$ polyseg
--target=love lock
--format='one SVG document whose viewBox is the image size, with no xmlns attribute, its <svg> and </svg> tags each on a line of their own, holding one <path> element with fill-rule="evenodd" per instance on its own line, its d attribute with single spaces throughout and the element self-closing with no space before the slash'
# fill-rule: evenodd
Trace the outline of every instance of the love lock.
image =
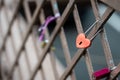
<svg viewBox="0 0 120 80">
<path fill-rule="evenodd" d="M 84 35 L 84 33 L 79 34 L 76 39 L 76 47 L 79 48 L 88 48 L 91 44 L 91 39 L 87 39 L 85 36 L 86 33 L 90 31 L 88 30 L 90 30 L 95 26 L 93 25 L 97 25 L 95 24 L 101 20 L 98 20 L 92 24 L 87 30 Z M 93 37 L 93 38 L 99 33 L 99 29 L 98 31 Z"/>
<path fill-rule="evenodd" d="M 88 48 L 90 46 L 91 42 L 90 40 L 86 38 L 84 33 L 82 33 L 78 35 L 76 39 L 76 47 L 79 48 Z"/>
<path fill-rule="evenodd" d="M 93 73 L 93 76 L 95 80 L 101 79 L 106 77 L 107 75 L 108 77 L 111 71 L 109 68 L 103 68 L 103 69 L 96 71 Z"/>
</svg>

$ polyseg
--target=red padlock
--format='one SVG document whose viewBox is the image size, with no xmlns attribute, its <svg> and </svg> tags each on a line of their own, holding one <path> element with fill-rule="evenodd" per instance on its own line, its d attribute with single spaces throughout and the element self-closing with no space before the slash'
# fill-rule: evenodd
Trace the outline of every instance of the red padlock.
<svg viewBox="0 0 120 80">
<path fill-rule="evenodd" d="M 93 78 L 94 76 L 95 80 L 101 79 L 106 77 L 109 76 L 111 70 L 107 68 L 103 68 L 103 69 L 96 71 L 93 73 Z"/>
<path fill-rule="evenodd" d="M 84 33 L 82 33 L 78 35 L 76 39 L 76 47 L 79 48 L 88 48 L 90 46 L 91 42 L 90 40 L 86 38 Z"/>
</svg>

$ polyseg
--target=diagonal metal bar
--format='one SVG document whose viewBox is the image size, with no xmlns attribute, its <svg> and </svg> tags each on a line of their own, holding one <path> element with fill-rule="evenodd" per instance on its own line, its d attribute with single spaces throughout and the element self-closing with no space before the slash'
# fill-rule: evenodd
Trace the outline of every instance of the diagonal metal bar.
<svg viewBox="0 0 120 80">
<path fill-rule="evenodd" d="M 20 79 L 21 80 L 23 80 L 21 69 L 22 68 L 18 67 L 18 71 Z M 13 47 L 14 55 L 16 55 L 15 52 L 16 52 L 15 47 L 13 40 L 13 37 L 11 37 L 12 47 Z M 7 51 L 6 53 L 8 54 Z"/>
<path fill-rule="evenodd" d="M 114 63 L 112 57 L 109 45 L 105 31 L 105 30 L 104 28 L 101 32 L 101 39 L 104 51 L 104 52 L 106 56 L 106 60 L 109 67 L 110 68 L 114 67 Z M 93 11 L 96 18 L 96 20 L 100 19 L 100 16 L 98 8 L 98 4 L 96 0 L 91 0 Z"/>
<path fill-rule="evenodd" d="M 36 51 L 37 55 L 36 53 L 37 57 L 38 61 L 39 60 L 40 54 L 39 53 L 43 54 L 42 53 L 42 51 L 40 51 L 43 50 L 39 48 L 41 48 L 40 45 L 37 49 L 36 39 L 35 41 L 35 35 L 33 33 L 32 38 L 33 36 L 33 41 Z M 41 24 L 44 23 L 45 19 L 44 11 L 45 10 L 41 9 L 40 16 L 40 20 Z M 43 66 L 41 66 L 40 69 L 42 77 L 43 80 L 45 80 L 45 74 L 43 68 Z M 39 3 L 37 1 L 37 5 L 39 5 Z M 47 32 L 47 31 L 46 30 L 46 32 Z M 40 49 L 40 50 L 39 50 L 39 49 Z"/>
<path fill-rule="evenodd" d="M 50 59 L 51 65 L 55 79 L 56 80 L 58 80 L 58 74 L 57 70 L 56 61 L 54 60 L 56 60 L 54 55 L 54 51 L 50 50 L 47 54 L 48 55 L 50 55 Z M 43 24 L 45 20 L 45 15 L 43 9 L 42 12 L 40 16 L 41 22 Z M 49 40 L 50 36 L 48 30 L 48 29 L 47 27 L 45 34 L 45 39 Z M 42 64 L 40 68 L 42 71 Z M 39 57 L 38 55 L 38 61 L 39 59 L 40 55 Z M 41 49 L 44 50 L 44 49 L 45 48 Z M 45 58 L 46 58 L 46 57 L 45 56 Z"/>
<path fill-rule="evenodd" d="M 18 52 L 18 55 L 17 55 L 14 63 L 12 68 L 8 77 L 8 79 L 12 76 L 12 72 L 13 72 L 16 65 L 20 56 L 22 51 L 24 47 L 24 45 L 26 42 L 29 36 L 30 31 L 31 33 L 32 28 L 33 24 L 34 26 L 35 20 L 38 16 L 43 5 L 45 1 L 46 0 L 41 0 L 41 1 L 36 10 L 33 16 L 32 20 L 28 26 L 28 31 L 27 29 L 25 36 L 24 34 L 24 38 L 20 48 Z"/>
<path fill-rule="evenodd" d="M 30 9 L 29 9 L 27 1 L 24 1 L 24 5 L 25 13 L 28 23 L 29 23 L 32 18 L 31 14 L 30 13 Z M 39 58 L 39 53 L 38 55 L 39 52 L 36 45 L 35 41 L 34 28 L 32 31 L 31 37 L 32 36 L 34 46 L 36 53 L 38 60 Z M 30 69 L 31 69 L 30 66 L 27 54 L 26 55 L 27 51 L 25 49 L 25 54 L 28 67 L 29 73 L 32 73 Z M 42 79 L 44 80 L 45 78 L 44 72 L 41 66 Z M 42 11 L 41 10 L 41 12 L 42 12 Z"/>
<path fill-rule="evenodd" d="M 77 10 L 77 5 L 74 5 L 74 9 L 73 13 L 75 22 L 76 24 L 78 34 L 79 33 L 83 33 L 83 30 L 81 22 L 79 15 L 78 8 Z M 92 76 L 93 70 L 92 64 L 89 52 L 87 49 L 85 52 L 85 55 L 84 55 L 87 66 L 89 75 L 90 76 L 90 80 L 92 80 Z"/>
<path fill-rule="evenodd" d="M 11 41 L 14 53 L 15 56 L 15 48 L 12 35 L 11 36 Z M 18 72 L 21 80 L 22 80 L 22 76 L 20 68 L 18 68 Z M 7 12 L 6 14 L 6 12 L 5 10 L 6 16 L 8 16 Z M 17 12 L 15 12 L 17 15 L 18 10 Z M 20 6 L 20 2 L 18 5 Z M 7 38 L 10 37 L 9 35 Z M 7 21 L 8 19 L 8 17 L 7 17 Z M 7 22 L 10 23 L 8 21 Z M 22 2 L 21 1 L 21 3 L 22 3 Z M 17 9 L 18 9 L 18 8 L 17 7 Z M 15 11 L 16 11 L 16 10 L 15 9 Z M 14 16 L 14 15 L 13 14 L 13 16 Z M 15 18 L 16 18 L 16 17 L 15 16 Z M 11 26 L 12 26 L 12 25 L 11 24 Z M 2 35 L 3 35 L 3 34 L 2 33 Z M 6 52 L 7 54 L 7 51 Z M 7 55 L 7 57 L 8 57 L 8 56 Z"/>
<path fill-rule="evenodd" d="M 110 79 L 107 80 L 114 80 L 120 73 L 120 62 L 117 67 L 110 73 Z"/>
<path fill-rule="evenodd" d="M 29 21 L 33 18 L 31 18 L 30 10 L 28 6 L 28 1 L 25 0 L 23 4 L 25 10 L 25 14 L 28 22 L 31 22 Z"/>
<path fill-rule="evenodd" d="M 111 7 L 118 11 L 120 11 L 120 3 L 119 5 L 120 1 L 120 0 L 99 0 L 102 2 L 105 4 L 106 4 Z"/>
<path fill-rule="evenodd" d="M 2 53 L 3 54 L 3 52 L 4 52 L 7 60 L 7 65 L 12 65 L 10 64 L 10 59 L 9 56 L 6 54 L 6 52 L 3 51 Z M 0 73 L 2 74 L 2 79 L 1 80 L 3 80 L 6 79 L 6 76 L 3 77 L 3 72 Z M 3 70 L 0 70 L 3 71 Z M 1 68 L 2 69 L 2 68 Z"/>
<path fill-rule="evenodd" d="M 12 35 L 8 37 L 12 38 L 11 39 L 11 43 L 13 48 L 14 55 L 16 56 L 15 44 L 14 43 L 13 36 Z M 21 80 L 23 80 L 21 69 L 22 68 L 18 67 L 18 71 L 20 79 Z M 17 20 L 18 26 L 19 27 L 20 27 L 19 20 Z M 16 16 L 16 18 L 17 18 L 17 17 Z M 7 53 L 7 52 L 6 51 L 6 53 Z"/>
<path fill-rule="evenodd" d="M 36 42 L 35 37 L 34 30 L 31 35 L 32 35 L 33 42 L 35 49 L 38 61 L 39 60 L 39 56 L 41 55 L 38 54 L 42 52 L 38 50 L 37 46 L 35 40 Z M 45 74 L 43 68 L 43 67 L 42 65 L 40 70 L 42 78 L 44 80 L 45 80 Z M 32 73 L 31 71 L 30 75 Z M 40 47 L 39 46 L 39 48 L 40 48 Z"/>
<path fill-rule="evenodd" d="M 2 0 L 0 2 L 0 11 L 1 9 L 4 5 L 4 1 Z"/>
<path fill-rule="evenodd" d="M 77 12 L 78 11 L 76 7 L 75 9 L 74 3 L 75 3 L 74 1 L 76 0 L 71 0 L 71 4 L 70 1 L 66 8 L 64 12 L 63 13 L 62 17 L 60 19 L 59 24 L 58 22 L 53 32 L 51 38 L 50 36 L 50 41 L 48 45 L 45 48 L 42 55 L 39 57 L 38 55 L 39 61 L 39 62 L 35 68 L 35 71 L 33 71 L 32 76 L 31 75 L 30 80 L 33 80 L 35 76 L 35 75 L 40 68 L 41 70 L 42 63 L 45 58 L 45 57 L 47 54 L 51 46 L 54 41 L 55 37 L 60 33 L 61 37 L 63 38 L 63 42 L 61 43 L 64 43 L 64 39 L 66 40 L 65 36 L 64 35 L 64 30 L 62 28 L 62 26 L 65 22 L 71 11 L 74 10 L 74 16 L 76 17 L 75 20 L 77 27 L 78 32 L 82 32 L 82 29 L 78 28 L 81 26 L 82 27 L 81 23 L 79 21 L 79 16 Z M 76 53 L 72 60 L 72 62 L 70 58 L 66 58 L 67 60 L 68 65 L 69 65 L 63 74 L 60 78 L 60 80 L 65 80 L 71 73 L 73 69 L 82 56 L 86 57 L 85 58 L 85 59 L 88 69 L 90 77 L 91 80 L 92 80 L 91 73 L 92 75 L 93 70 L 90 57 L 88 50 L 87 52 L 86 49 L 79 49 Z M 34 25 L 35 20 L 38 16 L 40 11 L 41 11 L 41 7 L 45 4 L 41 3 L 37 8 L 33 17 L 32 19 L 31 17 L 31 22 L 28 18 L 28 22 L 30 23 L 28 27 L 29 27 L 26 33 L 23 37 L 23 41 L 21 46 L 18 52 L 17 52 L 18 54 L 15 60 L 15 63 L 14 63 L 10 72 L 10 75 L 7 77 L 10 78 L 12 76 L 16 66 L 19 65 L 18 62 L 20 56 L 22 51 L 24 50 L 24 46 L 32 30 L 32 26 Z M 100 23 L 93 27 L 93 28 L 90 32 L 87 37 L 90 39 L 92 38 L 99 29 L 105 27 L 103 26 L 112 14 L 114 12 L 113 8 L 111 8 L 109 7 L 106 11 L 102 17 L 103 18 L 99 18 L 98 10 L 97 9 L 96 4 L 94 4 L 95 0 L 93 1 L 91 0 L 92 5 L 94 5 L 93 9 L 95 13 L 94 12 L 96 19 L 96 20 L 101 19 L 102 19 Z M 107 63 L 110 67 L 113 67 L 114 65 L 114 63 L 110 63 L 110 61 L 112 58 L 111 51 L 110 53 L 108 41 L 107 42 L 105 32 L 101 32 L 102 43 L 104 48 L 105 48 L 104 50 L 105 52 Z M 110 80 L 112 80 L 116 78 L 120 72 L 119 64 L 116 69 L 114 69 L 111 73 Z M 3 47 L 0 50 L 1 53 L 3 51 L 5 46 L 4 47 L 5 43 L 3 43 Z M 64 50 L 64 51 L 69 53 L 69 51 Z M 9 35 L 7 35 L 4 37 L 9 37 Z M 55 10 L 54 12 L 56 13 L 57 11 Z M 14 22 L 13 20 L 12 24 Z M 59 79 L 57 78 L 56 78 L 57 80 Z M 44 0 L 42 1 L 45 2 Z M 38 9 L 39 6 L 39 11 Z M 77 26 L 80 25 L 79 27 Z M 67 56 L 66 53 L 65 55 Z M 61 32 L 63 31 L 63 33 Z M 54 61 L 53 59 L 52 61 Z M 67 47 L 67 44 L 66 45 Z"/>
<path fill-rule="evenodd" d="M 70 53 L 67 42 L 65 34 L 64 29 L 65 28 L 61 27 L 60 36 L 61 41 L 64 53 L 67 65 L 68 67 L 70 63 L 71 62 L 71 58 Z M 53 9 L 54 15 L 58 14 L 59 13 L 60 14 L 58 7 L 55 6 L 59 6 L 58 5 L 56 0 L 51 0 L 51 4 Z M 72 80 L 76 80 L 75 74 L 73 70 L 71 73 L 71 78 Z M 57 23 L 59 23 L 59 17 L 57 20 Z M 59 78 L 55 79 L 58 80 L 58 79 Z"/>
<path fill-rule="evenodd" d="M 67 67 L 65 71 L 59 80 L 65 80 L 68 76 L 71 71 L 75 66 L 76 64 L 82 56 L 84 53 L 85 49 L 79 49 L 75 54 L 75 55 L 72 60 L 71 64 Z M 109 8 L 107 8 L 107 9 L 103 15 L 101 19 L 102 19 L 101 23 L 96 27 L 93 27 L 93 28 L 90 33 L 89 32 L 88 38 L 91 39 L 93 35 L 97 32 L 99 28 L 102 28 L 105 23 L 114 11 L 113 9 Z"/>
<path fill-rule="evenodd" d="M 64 11 L 62 16 L 61 17 L 59 22 L 56 26 L 53 32 L 51 37 L 50 38 L 50 42 L 49 42 L 47 46 L 46 44 L 45 50 L 44 50 L 42 55 L 40 56 L 39 61 L 39 62 L 36 67 L 32 75 L 31 76 L 30 80 L 33 80 L 34 77 L 37 72 L 37 71 L 40 67 L 42 62 L 43 62 L 44 58 L 49 50 L 50 47 L 55 39 L 55 38 L 59 32 L 61 28 L 61 25 L 62 27 L 65 22 L 71 11 L 72 11 L 75 0 L 70 0 L 70 1 Z"/>
<path fill-rule="evenodd" d="M 115 66 L 114 63 L 112 56 L 112 55 L 109 44 L 108 42 L 106 32 L 104 28 L 103 31 L 102 30 L 100 36 L 101 34 L 101 40 L 103 47 L 106 59 L 108 67 L 111 69 Z"/>
<path fill-rule="evenodd" d="M 114 11 L 112 8 L 108 7 L 105 12 L 101 18 L 101 20 L 99 24 L 99 26 L 98 24 L 95 28 L 94 26 L 93 28 L 89 34 L 88 38 L 90 38 L 100 29 L 104 27 L 103 25 L 106 23 L 109 18 L 109 16 L 110 18 Z"/>
<path fill-rule="evenodd" d="M 85 60 L 87 65 L 88 72 L 90 79 L 91 80 L 93 80 L 93 76 L 92 75 L 94 70 L 93 69 L 92 63 L 89 51 L 87 49 L 85 53 L 87 53 L 83 56 L 85 56 Z"/>
<path fill-rule="evenodd" d="M 25 58 L 27 65 L 29 74 L 30 72 L 31 74 L 31 68 L 30 63 L 28 58 L 26 48 L 25 50 L 24 48 Z M 20 36 L 20 37 L 22 41 L 23 37 L 22 31 L 19 31 L 21 33 Z M 19 16 L 17 21 L 20 26 L 20 23 Z M 21 25 L 20 27 L 19 25 L 19 30 L 20 30 Z M 16 54 L 16 51 L 15 52 Z"/>
<path fill-rule="evenodd" d="M 108 67 L 110 68 L 114 67 L 114 63 L 113 60 L 110 49 L 109 45 L 105 31 L 105 29 L 103 29 L 100 34 L 101 34 L 101 39 L 104 51 L 107 63 Z M 97 0 L 91 0 L 92 8 L 93 8 L 93 12 L 97 21 L 98 20 L 100 19 L 100 16 L 98 8 L 98 4 Z M 97 23 L 97 25 L 98 25 L 98 24 Z"/>
<path fill-rule="evenodd" d="M 112 56 L 112 55 L 109 44 L 107 38 L 106 32 L 105 29 L 103 29 L 100 34 L 101 38 L 101 40 L 103 47 L 105 55 L 105 56 L 107 63 L 108 66 L 111 70 L 114 66 L 115 68 L 114 62 Z M 113 80 L 117 80 L 119 79 L 115 79 Z"/>
<path fill-rule="evenodd" d="M 14 13 L 11 21 L 8 27 L 8 30 L 4 38 L 2 46 L 0 50 L 0 54 L 1 52 L 4 48 L 7 38 L 10 34 L 9 34 L 14 21 L 18 13 L 20 7 L 23 1 L 24 0 L 19 0 L 17 7 L 15 8 L 15 12 Z"/>
<path fill-rule="evenodd" d="M 2 80 L 3 79 L 2 70 L 2 52 L 4 51 L 1 51 L 0 58 L 0 72 L 1 70 L 0 75 L 0 79 Z M 0 36 L 2 36 L 1 33 L 2 33 L 1 26 L 1 22 L 0 25 Z M 0 19 L 1 21 L 1 17 Z"/>
<path fill-rule="evenodd" d="M 94 15 L 96 20 L 99 20 L 100 18 L 100 14 L 99 13 L 97 0 L 91 0 L 91 3 Z"/>
</svg>

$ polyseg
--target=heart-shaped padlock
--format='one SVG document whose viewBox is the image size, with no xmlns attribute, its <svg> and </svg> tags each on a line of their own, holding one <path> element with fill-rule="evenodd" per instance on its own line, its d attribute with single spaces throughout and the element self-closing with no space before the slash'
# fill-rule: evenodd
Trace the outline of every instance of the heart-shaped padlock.
<svg viewBox="0 0 120 80">
<path fill-rule="evenodd" d="M 78 35 L 76 39 L 76 47 L 79 48 L 88 48 L 90 46 L 91 42 L 90 40 L 86 38 L 84 33 L 82 33 Z"/>
</svg>

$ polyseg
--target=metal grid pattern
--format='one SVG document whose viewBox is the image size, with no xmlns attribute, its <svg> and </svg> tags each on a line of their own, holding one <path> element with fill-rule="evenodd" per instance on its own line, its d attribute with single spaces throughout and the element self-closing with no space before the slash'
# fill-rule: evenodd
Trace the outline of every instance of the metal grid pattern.
<svg viewBox="0 0 120 80">
<path fill-rule="evenodd" d="M 35 30 L 34 29 L 34 24 L 37 18 L 39 17 L 41 24 L 44 23 L 45 19 L 45 16 L 43 7 L 47 1 L 48 0 L 31 0 L 36 3 L 36 8 L 33 13 L 33 16 L 30 12 L 28 4 L 29 0 L 19 0 L 15 9 L 11 21 L 7 24 L 9 24 L 8 29 L 5 35 L 3 35 L 3 40 L 2 45 L 0 49 L 0 54 L 7 53 L 5 45 L 9 37 L 11 37 L 12 42 L 13 42 L 12 38 L 11 33 L 11 29 L 16 18 L 19 13 L 20 8 L 23 4 L 23 7 L 25 11 L 25 15 L 27 19 L 27 31 L 26 29 L 25 33 L 21 33 L 22 42 L 20 47 L 16 52 L 14 44 L 13 46 L 13 48 L 16 56 L 11 68 L 7 77 L 7 80 L 12 79 L 13 73 L 16 68 L 19 68 L 19 58 L 20 58 L 23 51 L 25 51 L 25 55 L 28 67 L 29 72 L 31 76 L 30 76 L 29 80 L 33 80 L 39 70 L 43 73 L 42 74 L 43 80 L 44 80 L 46 75 L 44 73 L 42 65 L 43 62 L 46 57 L 47 54 L 50 54 L 52 65 L 54 65 L 53 68 L 53 72 L 55 76 L 55 80 L 65 80 L 69 75 L 71 79 L 72 80 L 76 80 L 76 78 L 73 70 L 78 61 L 82 58 L 80 57 L 84 57 L 87 65 L 87 67 L 89 74 L 90 80 L 93 80 L 93 76 L 92 75 L 94 71 L 93 69 L 91 60 L 89 52 L 87 49 L 78 49 L 72 59 L 71 58 L 70 53 L 67 42 L 65 34 L 63 27 L 64 24 L 68 18 L 71 12 L 72 14 L 73 12 L 74 19 L 76 26 L 77 32 L 80 33 L 84 33 L 80 18 L 78 8 L 77 10 L 76 0 L 69 0 L 69 1 L 62 14 L 61 13 L 61 17 L 55 22 L 57 23 L 51 35 L 50 36 L 48 32 L 46 32 L 46 39 L 49 39 L 49 42 L 43 50 L 44 51 L 40 54 L 42 55 L 36 54 L 37 56 L 38 63 L 33 71 L 30 70 L 30 65 L 28 60 L 28 56 L 26 54 L 27 52 L 25 48 L 25 45 L 30 35 L 32 35 L 33 39 L 34 46 L 36 50 L 36 53 L 42 52 L 35 46 L 37 46 L 35 40 L 36 39 L 34 35 Z M 102 16 L 102 17 L 100 16 L 98 8 L 98 1 L 96 0 L 91 0 L 92 9 L 96 20 L 100 20 L 90 31 L 87 37 L 87 38 L 91 39 L 91 42 L 99 33 L 101 37 L 101 39 L 102 45 L 104 50 L 105 56 L 107 63 L 108 67 L 111 68 L 115 66 L 112 57 L 109 45 L 104 27 L 104 25 L 114 12 L 116 10 L 120 11 L 120 6 L 115 6 L 115 4 L 109 4 L 112 3 L 112 0 L 108 1 L 109 0 L 99 0 L 102 2 L 110 6 L 108 6 L 108 7 Z M 58 73 L 56 69 L 56 65 L 53 51 L 50 51 L 50 47 L 51 47 L 57 35 L 60 35 L 60 38 L 64 53 L 67 65 L 67 66 L 62 76 L 58 76 Z M 115 79 L 120 72 L 120 64 L 118 64 L 117 68 L 111 72 L 110 76 L 112 76 L 113 77 L 109 77 L 108 80 L 112 80 Z M 49 0 L 49 1 L 51 4 L 54 15 L 57 13 L 59 13 L 59 8 L 54 6 L 55 5 L 59 6 L 57 0 Z M 22 74 L 20 69 L 18 69 L 19 71 L 20 76 L 20 80 L 22 80 Z M 119 0 L 113 0 L 115 1 L 119 3 Z M 5 6 L 1 4 L 0 6 L 2 7 Z M 18 20 L 18 26 L 20 25 Z M 98 34 L 96 34 L 97 32 Z M 100 30 L 102 31 L 99 31 Z"/>
</svg>

